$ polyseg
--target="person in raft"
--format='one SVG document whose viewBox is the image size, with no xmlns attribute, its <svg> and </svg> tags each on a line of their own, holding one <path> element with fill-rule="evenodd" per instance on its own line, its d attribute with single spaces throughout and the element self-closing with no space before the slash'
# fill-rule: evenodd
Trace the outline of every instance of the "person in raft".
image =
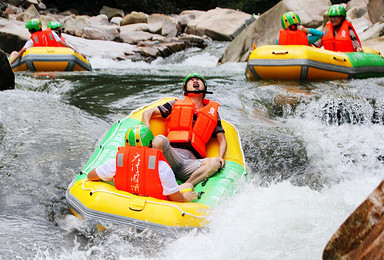
<svg viewBox="0 0 384 260">
<path fill-rule="evenodd" d="M 47 25 L 48 28 L 52 28 L 50 29 L 55 32 L 64 43 L 65 43 L 65 40 L 63 36 L 62 35 L 63 30 L 64 30 L 63 26 L 59 22 L 55 21 L 50 21 Z"/>
<path fill-rule="evenodd" d="M 205 95 L 212 92 L 207 92 L 207 83 L 204 77 L 197 73 L 190 73 L 183 81 L 183 87 L 184 95 L 176 99 L 144 112 L 142 118 L 143 124 L 149 126 L 151 117 L 160 115 L 164 118 L 168 118 L 167 123 L 168 136 L 159 135 L 155 137 L 153 146 L 163 151 L 165 157 L 170 164 L 177 178 L 195 186 L 200 182 L 210 177 L 220 170 L 225 164 L 224 158 L 227 148 L 227 142 L 218 111 L 219 103 L 211 100 L 205 99 Z M 206 145 L 211 138 L 217 138 L 218 144 L 218 157 L 206 158 Z"/>
<path fill-rule="evenodd" d="M 59 36 L 49 28 L 42 30 L 42 25 L 40 20 L 36 18 L 33 18 L 26 23 L 26 27 L 29 31 L 31 33 L 31 37 L 19 51 L 13 51 L 10 55 L 10 65 L 16 60 L 21 57 L 26 50 L 32 47 L 41 47 L 45 46 L 56 47 L 62 46 L 65 47 L 73 48 L 61 40 Z"/>
<path fill-rule="evenodd" d="M 359 38 L 351 22 L 346 19 L 346 12 L 345 8 L 341 5 L 332 5 L 328 11 L 329 20 L 326 24 L 324 32 L 323 38 L 314 44 L 318 47 L 323 46 L 327 50 L 345 52 L 363 52 L 362 46 Z"/>
<path fill-rule="evenodd" d="M 323 32 L 312 28 L 307 28 L 301 25 L 301 19 L 296 13 L 292 12 L 286 12 L 281 18 L 281 22 L 283 29 L 279 31 L 279 37 L 277 40 L 277 45 L 311 45 L 317 41 L 323 36 Z"/>
<path fill-rule="evenodd" d="M 107 182 L 114 181 L 115 187 L 120 190 L 126 191 L 141 196 L 146 196 L 153 197 L 158 199 L 175 201 L 180 202 L 189 202 L 197 198 L 193 185 L 186 183 L 179 185 L 176 181 L 174 173 L 160 150 L 152 148 L 153 135 L 149 127 L 143 125 L 139 125 L 128 129 L 126 136 L 126 145 L 118 148 L 116 159 L 111 159 L 99 166 L 89 172 L 87 178 L 93 181 L 102 180 Z"/>
</svg>

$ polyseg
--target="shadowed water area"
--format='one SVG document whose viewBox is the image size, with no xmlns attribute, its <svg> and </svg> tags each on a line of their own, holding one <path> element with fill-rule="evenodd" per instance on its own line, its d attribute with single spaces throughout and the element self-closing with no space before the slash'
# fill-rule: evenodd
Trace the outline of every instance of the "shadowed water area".
<svg viewBox="0 0 384 260">
<path fill-rule="evenodd" d="M 94 57 L 90 61 L 95 70 L 91 72 L 42 74 L 16 73 L 16 90 L 0 91 L 0 258 L 9 259 L 181 259 L 319 259 L 326 244 L 338 227 L 382 180 L 384 176 L 384 78 L 314 82 L 297 82 L 269 81 L 247 82 L 244 75 L 246 63 L 228 63 L 219 67 L 215 65 L 226 45 L 221 43 L 214 43 L 203 51 L 193 48 L 150 64 L 112 61 Z M 85 164 L 112 124 L 138 107 L 166 96 L 180 96 L 183 77 L 192 72 L 202 73 L 207 78 L 209 89 L 215 93 L 207 96 L 221 103 L 220 116 L 235 125 L 240 135 L 248 169 L 248 182 L 243 184 L 236 195 L 215 210 L 206 229 L 185 232 L 169 237 L 149 231 L 139 232 L 128 227 L 105 223 L 106 229 L 98 229 L 95 222 L 76 219 L 67 208 L 65 194 L 68 185 Z"/>
</svg>

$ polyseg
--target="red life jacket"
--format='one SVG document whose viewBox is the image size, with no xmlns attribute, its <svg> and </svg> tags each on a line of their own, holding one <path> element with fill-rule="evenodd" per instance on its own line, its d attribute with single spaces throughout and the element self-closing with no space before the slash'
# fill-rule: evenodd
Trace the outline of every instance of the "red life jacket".
<svg viewBox="0 0 384 260">
<path fill-rule="evenodd" d="M 354 28 L 350 22 L 346 20 L 344 20 L 336 36 L 334 36 L 334 30 L 333 25 L 329 22 L 327 22 L 322 40 L 323 45 L 326 50 L 345 52 L 354 52 L 354 47 L 353 49 L 352 41 L 350 36 L 349 29 L 351 28 L 355 34 L 357 39 L 361 45 L 360 39 L 359 38 Z"/>
<path fill-rule="evenodd" d="M 115 186 L 118 189 L 142 196 L 148 196 L 164 200 L 169 200 L 167 196 L 163 195 L 163 188 L 160 180 L 158 167 L 159 165 L 159 160 L 166 161 L 161 151 L 157 149 L 145 147 L 140 147 L 124 146 L 118 148 L 118 152 L 116 158 L 116 163 Z"/>
<path fill-rule="evenodd" d="M 32 39 L 34 45 L 32 46 L 37 47 L 43 47 L 47 46 L 52 47 L 58 47 L 60 46 L 56 41 L 52 33 L 51 28 L 47 28 L 46 30 L 42 31 L 38 31 L 32 34 L 30 38 Z"/>
<path fill-rule="evenodd" d="M 171 143 L 186 143 L 191 142 L 191 145 L 202 158 L 206 158 L 206 144 L 210 139 L 213 132 L 217 124 L 219 103 L 210 100 L 204 99 L 203 102 L 205 106 L 197 111 L 197 118 L 194 124 L 193 121 L 193 117 L 195 113 L 195 106 L 192 100 L 187 95 L 179 98 L 173 106 L 171 114 L 168 120 L 168 135 L 167 137 Z"/>
<path fill-rule="evenodd" d="M 287 29 L 283 30 L 280 30 L 279 37 L 279 45 L 309 45 L 308 39 L 306 33 L 298 30 L 294 31 Z"/>
</svg>

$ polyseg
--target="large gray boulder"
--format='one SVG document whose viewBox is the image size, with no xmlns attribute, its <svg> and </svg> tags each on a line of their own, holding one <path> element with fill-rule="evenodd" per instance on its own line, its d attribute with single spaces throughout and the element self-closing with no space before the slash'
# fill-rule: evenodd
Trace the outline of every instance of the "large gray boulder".
<svg viewBox="0 0 384 260">
<path fill-rule="evenodd" d="M 138 23 L 147 23 L 148 17 L 148 15 L 142 12 L 136 12 L 134 11 L 130 13 L 123 17 L 120 24 L 121 26 Z"/>
<path fill-rule="evenodd" d="M 151 33 L 142 31 L 125 31 L 120 33 L 120 38 L 123 42 L 131 44 L 136 44 L 141 41 L 144 41 L 151 40 L 153 36 Z"/>
<path fill-rule="evenodd" d="M 357 32 L 361 41 L 365 41 L 376 38 L 381 37 L 384 31 L 384 22 L 380 22 L 375 24 L 374 25 L 369 27 L 370 28 L 361 33 L 358 30 Z"/>
<path fill-rule="evenodd" d="M 90 27 L 92 27 L 88 16 L 83 15 L 79 16 L 71 15 L 71 17 L 65 21 L 64 26 L 66 34 L 67 33 L 76 36 L 81 37 L 83 33 L 83 28 Z"/>
<path fill-rule="evenodd" d="M 369 196 L 348 218 L 339 228 L 329 241 L 326 246 L 323 252 L 323 259 L 384 259 L 384 185 L 384 180 L 380 184 Z"/>
<path fill-rule="evenodd" d="M 366 18 L 370 21 L 369 16 L 367 10 L 367 1 L 355 0 L 350 0 L 347 4 L 347 18 L 350 19 L 356 19 L 364 16 Z"/>
<path fill-rule="evenodd" d="M 168 37 L 174 37 L 180 33 L 181 32 L 181 28 L 178 24 L 177 20 L 175 18 L 161 14 L 153 14 L 149 16 L 148 20 L 148 24 L 151 26 L 157 26 L 161 23 L 161 35 Z"/>
<path fill-rule="evenodd" d="M 16 20 L 10 21 L 4 18 L 0 18 L 0 47 L 4 52 L 10 53 L 13 51 L 17 51 L 21 49 L 25 43 L 30 37 L 30 33 L 28 31 L 25 27 L 25 23 Z"/>
<path fill-rule="evenodd" d="M 66 20 L 64 24 L 65 32 L 76 36 L 85 38 L 90 39 L 111 41 L 119 37 L 120 30 L 120 26 L 112 23 L 108 22 L 108 17 L 103 14 L 97 16 L 91 17 L 85 15 L 77 16 L 72 15 L 71 17 Z"/>
<path fill-rule="evenodd" d="M 190 34 L 194 34 L 200 36 L 206 35 L 214 40 L 226 41 L 230 41 L 234 39 L 244 28 L 255 20 L 252 15 L 240 11 L 229 9 L 217 8 L 208 11 L 195 19 L 188 22 L 185 33 Z"/>
<path fill-rule="evenodd" d="M 384 21 L 384 16 L 383 18 L 384 10 L 384 1 L 382 0 L 369 0 L 369 2 L 367 6 L 368 12 L 370 18 L 372 23 L 376 23 L 380 21 Z"/>
<path fill-rule="evenodd" d="M 258 19 L 239 34 L 231 43 L 227 48 L 218 63 L 231 62 L 243 62 L 247 60 L 250 53 L 253 49 L 253 44 L 259 46 L 269 44 L 275 44 L 280 29 L 282 29 L 280 17 L 286 12 L 291 11 L 295 12 L 300 16 L 303 26 L 316 28 L 322 25 L 324 12 L 331 6 L 331 2 L 328 0 L 283 0 L 263 14 Z"/>
<path fill-rule="evenodd" d="M 0 49 L 0 91 L 10 89 L 14 89 L 15 83 L 15 77 L 13 72 L 11 68 L 7 57 L 5 53 Z"/>
<path fill-rule="evenodd" d="M 74 47 L 79 52 L 89 57 L 99 57 L 117 59 L 124 59 L 124 57 L 129 56 L 134 54 L 133 50 L 134 46 L 129 44 L 111 41 L 93 40 L 88 40 L 83 38 L 75 37 L 70 35 L 64 34 L 64 39 L 65 37 L 67 43 Z"/>
<path fill-rule="evenodd" d="M 362 41 L 363 46 L 368 46 L 378 51 L 383 55 L 384 53 L 384 36 L 381 36 L 381 37 L 370 39 L 363 42 Z"/>
<path fill-rule="evenodd" d="M 25 11 L 18 14 L 16 18 L 17 20 L 26 22 L 33 18 L 40 18 L 40 14 L 37 9 L 34 5 L 30 5 Z"/>
<path fill-rule="evenodd" d="M 100 14 L 102 14 L 106 15 L 109 21 L 114 17 L 124 17 L 124 11 L 120 9 L 110 7 L 106 6 L 103 6 L 101 10 L 100 9 Z"/>
</svg>

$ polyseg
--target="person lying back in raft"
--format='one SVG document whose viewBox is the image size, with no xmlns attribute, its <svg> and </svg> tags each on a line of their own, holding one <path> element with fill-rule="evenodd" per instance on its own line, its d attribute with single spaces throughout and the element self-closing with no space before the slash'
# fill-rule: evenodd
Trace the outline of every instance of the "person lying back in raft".
<svg viewBox="0 0 384 260">
<path fill-rule="evenodd" d="M 333 5 L 328 9 L 329 22 L 327 22 L 325 27 L 324 34 L 321 40 L 320 40 L 313 45 L 320 47 L 322 46 L 327 50 L 345 52 L 363 52 L 362 46 L 359 38 L 351 22 L 346 19 L 346 12 L 345 8 L 341 5 Z"/>
<path fill-rule="evenodd" d="M 42 30 L 42 25 L 40 20 L 36 18 L 33 18 L 26 23 L 26 27 L 31 34 L 30 38 L 21 49 L 17 52 L 15 51 L 10 54 L 10 64 L 11 64 L 23 55 L 26 50 L 32 47 L 41 47 L 45 46 L 54 47 L 66 47 L 73 48 L 61 40 L 59 36 L 49 28 Z"/>
<path fill-rule="evenodd" d="M 301 19 L 296 13 L 292 12 L 286 12 L 281 18 L 281 23 L 284 30 L 279 30 L 279 37 L 276 44 L 281 45 L 311 45 L 317 41 L 323 36 L 323 32 L 312 28 L 307 28 L 301 25 Z"/>
<path fill-rule="evenodd" d="M 160 115 L 164 118 L 170 118 L 167 121 L 167 127 L 168 131 L 167 136 L 159 135 L 155 137 L 153 146 L 163 151 L 165 157 L 170 164 L 177 178 L 195 186 L 200 182 L 212 176 L 225 165 L 224 156 L 227 149 L 227 143 L 225 135 L 218 112 L 219 103 L 204 98 L 207 91 L 207 84 L 205 78 L 201 75 L 197 73 L 191 73 L 183 80 L 183 87 L 184 95 L 175 100 L 171 101 L 152 109 L 146 110 L 143 114 L 142 120 L 143 124 L 149 126 L 150 119 L 154 116 Z M 211 138 L 217 138 L 218 144 L 218 157 L 206 158 L 206 145 Z"/>
<path fill-rule="evenodd" d="M 196 194 L 193 189 L 193 185 L 187 183 L 179 185 L 176 181 L 175 176 L 160 150 L 152 148 L 153 135 L 149 127 L 142 125 L 128 129 L 126 136 L 126 146 L 119 147 L 116 159 L 112 159 L 105 162 L 105 163 L 89 172 L 87 178 L 94 181 L 101 180 L 108 182 L 113 181 L 117 189 L 125 191 L 142 196 L 147 196 L 165 200 L 181 202 L 188 202 L 197 198 Z M 141 163 L 142 162 L 147 162 L 147 164 Z"/>
</svg>

